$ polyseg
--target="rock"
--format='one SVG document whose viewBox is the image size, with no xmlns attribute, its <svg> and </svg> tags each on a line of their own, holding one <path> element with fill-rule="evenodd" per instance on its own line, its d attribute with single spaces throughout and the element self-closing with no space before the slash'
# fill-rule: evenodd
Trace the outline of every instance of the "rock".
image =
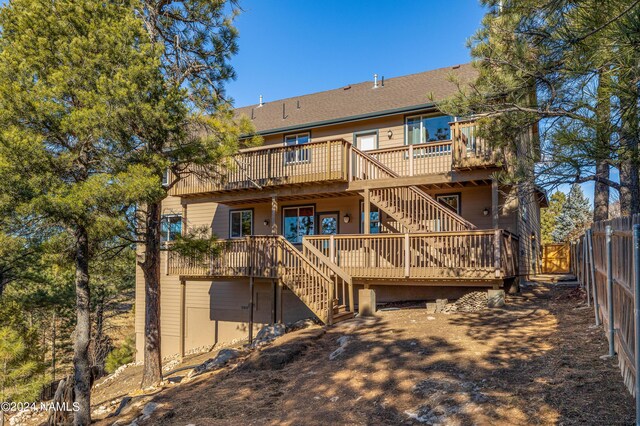
<svg viewBox="0 0 640 426">
<path fill-rule="evenodd" d="M 488 290 L 488 294 L 487 305 L 490 308 L 495 308 L 504 307 L 505 303 L 505 294 L 504 290 Z"/>
<path fill-rule="evenodd" d="M 287 327 L 287 332 L 289 332 L 307 328 L 312 326 L 316 324 L 313 320 L 308 318 L 309 319 L 305 319 L 299 320 L 293 323 L 287 324 L 286 329 Z"/>
<path fill-rule="evenodd" d="M 142 420 L 145 420 L 149 418 L 154 411 L 158 408 L 158 404 L 154 402 L 149 402 L 149 403 L 145 405 L 142 411 Z"/>
<path fill-rule="evenodd" d="M 234 349 L 222 349 L 216 356 L 215 358 L 212 358 L 199 365 L 189 372 L 188 376 L 189 378 L 206 372 L 221 368 L 225 365 L 231 360 L 237 358 L 240 354 L 240 352 Z"/>
<path fill-rule="evenodd" d="M 254 348 L 266 345 L 267 344 L 286 333 L 287 329 L 286 325 L 282 324 L 271 324 L 273 325 L 268 325 L 259 330 L 251 346 Z"/>
<path fill-rule="evenodd" d="M 460 298 L 456 302 L 445 305 L 441 312 L 447 314 L 458 312 L 479 312 L 488 309 L 488 296 L 487 292 L 476 291 L 474 292 L 468 293 Z"/>
<path fill-rule="evenodd" d="M 344 335 L 337 339 L 337 344 L 338 342 L 339 347 L 329 355 L 329 360 L 333 360 L 337 358 L 344 353 L 346 347 L 349 343 L 352 338 L 350 337 L 352 336 Z"/>
</svg>

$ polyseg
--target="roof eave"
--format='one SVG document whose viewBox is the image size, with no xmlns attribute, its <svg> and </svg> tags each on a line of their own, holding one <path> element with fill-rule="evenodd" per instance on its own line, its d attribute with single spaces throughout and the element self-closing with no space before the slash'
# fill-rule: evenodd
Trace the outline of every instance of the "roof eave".
<svg viewBox="0 0 640 426">
<path fill-rule="evenodd" d="M 256 135 L 265 136 L 288 132 L 306 130 L 314 128 L 344 123 L 349 122 L 381 117 L 403 113 L 408 113 L 436 107 L 435 101 L 430 103 L 398 108 L 351 116 L 300 124 L 292 126 L 264 130 L 255 132 Z M 248 137 L 252 135 L 243 135 L 240 137 Z"/>
</svg>

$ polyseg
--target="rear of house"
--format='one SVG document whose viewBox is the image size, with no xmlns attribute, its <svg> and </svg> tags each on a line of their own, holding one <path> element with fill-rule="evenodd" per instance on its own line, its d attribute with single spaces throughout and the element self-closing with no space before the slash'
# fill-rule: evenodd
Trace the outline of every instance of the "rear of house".
<svg viewBox="0 0 640 426">
<path fill-rule="evenodd" d="M 540 208 L 546 206 L 546 195 L 532 184 L 510 187 L 499 185 L 493 174 L 505 167 L 510 153 L 498 151 L 476 135 L 475 120 L 443 115 L 436 102 L 454 94 L 457 89 L 450 76 L 467 83 L 476 76 L 469 64 L 401 77 L 364 82 L 328 91 L 237 109 L 237 114 L 249 116 L 265 144 L 236 154 L 236 168 L 225 171 L 225 179 L 213 181 L 192 174 L 179 181 L 163 204 L 163 239 L 169 243 L 177 235 L 202 226 L 226 242 L 217 258 L 185 259 L 172 252 L 163 252 L 161 287 L 162 354 L 168 355 L 243 338 L 264 324 L 316 316 L 328 325 L 354 315 L 359 288 L 374 289 L 378 302 L 456 297 L 474 288 L 499 288 L 540 270 Z M 138 357 L 142 356 L 144 325 L 144 281 L 138 270 L 136 294 L 136 325 Z M 536 151 L 537 136 L 535 127 L 522 135 L 514 135 L 522 149 Z"/>
</svg>

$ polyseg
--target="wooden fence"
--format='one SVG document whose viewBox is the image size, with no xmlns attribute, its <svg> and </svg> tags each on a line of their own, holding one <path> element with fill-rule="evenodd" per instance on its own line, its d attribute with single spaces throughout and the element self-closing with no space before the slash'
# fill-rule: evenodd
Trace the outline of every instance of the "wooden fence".
<svg viewBox="0 0 640 426">
<path fill-rule="evenodd" d="M 593 303 L 596 325 L 602 324 L 609 343 L 609 355 L 617 355 L 624 382 L 632 395 L 636 395 L 637 407 L 640 402 L 640 383 L 636 384 L 636 378 L 639 362 L 637 355 L 640 351 L 640 328 L 640 311 L 637 315 L 635 310 L 640 310 L 640 245 L 640 215 L 625 217 L 596 223 L 584 235 L 570 244 L 572 270 L 581 284 L 586 289 L 588 303 Z"/>
</svg>

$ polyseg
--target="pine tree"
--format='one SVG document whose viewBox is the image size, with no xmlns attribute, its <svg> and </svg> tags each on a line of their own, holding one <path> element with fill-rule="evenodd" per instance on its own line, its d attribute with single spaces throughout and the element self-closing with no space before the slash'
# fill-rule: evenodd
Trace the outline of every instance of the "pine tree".
<svg viewBox="0 0 640 426">
<path fill-rule="evenodd" d="M 535 169 L 538 183 L 549 188 L 556 188 L 560 185 L 595 181 L 595 219 L 606 219 L 609 199 L 609 188 L 619 190 L 623 214 L 640 213 L 640 189 L 637 170 L 640 166 L 638 113 L 640 66 L 640 18 L 640 3 L 628 0 L 587 0 L 579 2 L 564 0 L 548 2 L 538 0 L 486 1 L 482 2 L 489 9 L 480 28 L 470 41 L 470 48 L 479 77 L 470 87 L 461 88 L 459 96 L 445 106 L 451 114 L 459 115 L 482 114 L 479 134 L 497 146 L 515 149 L 515 136 L 539 124 L 541 147 L 514 158 L 511 173 L 503 178 L 516 184 L 531 179 L 524 171 Z M 611 167 L 619 168 L 620 183 L 610 179 Z"/>
<path fill-rule="evenodd" d="M 137 262 L 145 281 L 145 333 L 143 378 L 141 384 L 142 389 L 157 385 L 162 379 L 161 359 L 160 306 L 160 253 L 162 249 L 160 239 L 161 203 L 178 181 L 194 174 L 203 179 L 220 179 L 220 168 L 236 166 L 229 159 L 242 146 L 253 146 L 261 142 L 259 137 L 240 138 L 253 132 L 252 124 L 246 119 L 236 120 L 231 109 L 231 101 L 225 97 L 224 84 L 236 76 L 229 60 L 237 51 L 237 31 L 233 25 L 233 21 L 238 12 L 236 0 L 209 2 L 187 0 L 170 2 L 154 0 L 144 0 L 139 11 L 155 50 L 161 52 L 160 65 L 167 87 L 178 90 L 188 113 L 168 126 L 161 122 L 148 128 L 149 132 L 142 137 L 143 147 L 131 161 L 145 166 L 155 178 L 158 191 L 156 196 L 145 199 L 136 221 L 144 225 L 137 239 L 143 250 L 142 260 Z M 162 176 L 169 169 L 170 182 L 162 186 Z"/>
<path fill-rule="evenodd" d="M 35 400 L 43 382 L 37 378 L 37 374 L 42 370 L 42 366 L 37 359 L 37 352 L 28 346 L 23 338 L 18 331 L 10 327 L 0 327 L 0 401 L 14 401 L 18 402 Z M 0 415 L 5 415 L 1 411 Z"/>
<path fill-rule="evenodd" d="M 557 225 L 558 218 L 562 211 L 567 199 L 565 192 L 557 191 L 551 195 L 549 202 L 549 207 L 541 210 L 541 238 L 543 244 L 548 244 L 553 242 L 552 233 L 555 229 Z"/>
<path fill-rule="evenodd" d="M 559 215 L 556 222 L 556 226 L 551 235 L 554 243 L 565 243 L 570 241 L 580 235 L 590 226 L 592 222 L 591 218 L 592 214 L 589 201 L 584 195 L 583 191 L 579 185 L 573 185 Z"/>
<path fill-rule="evenodd" d="M 0 193 L 16 210 L 27 214 L 33 227 L 41 231 L 59 230 L 62 255 L 73 265 L 76 302 L 76 329 L 74 337 L 74 395 L 80 409 L 74 413 L 74 424 L 90 425 L 90 398 L 91 368 L 89 354 L 91 330 L 90 264 L 103 242 L 127 232 L 125 213 L 131 210 L 127 206 L 151 195 L 157 186 L 147 169 L 139 165 L 126 163 L 123 159 L 140 140 L 141 130 L 159 122 L 169 123 L 183 110 L 175 95 L 167 92 L 159 65 L 159 57 L 150 43 L 142 22 L 135 14 L 136 2 L 15 0 L 4 5 L 0 11 L 2 34 L 0 41 Z"/>
</svg>

